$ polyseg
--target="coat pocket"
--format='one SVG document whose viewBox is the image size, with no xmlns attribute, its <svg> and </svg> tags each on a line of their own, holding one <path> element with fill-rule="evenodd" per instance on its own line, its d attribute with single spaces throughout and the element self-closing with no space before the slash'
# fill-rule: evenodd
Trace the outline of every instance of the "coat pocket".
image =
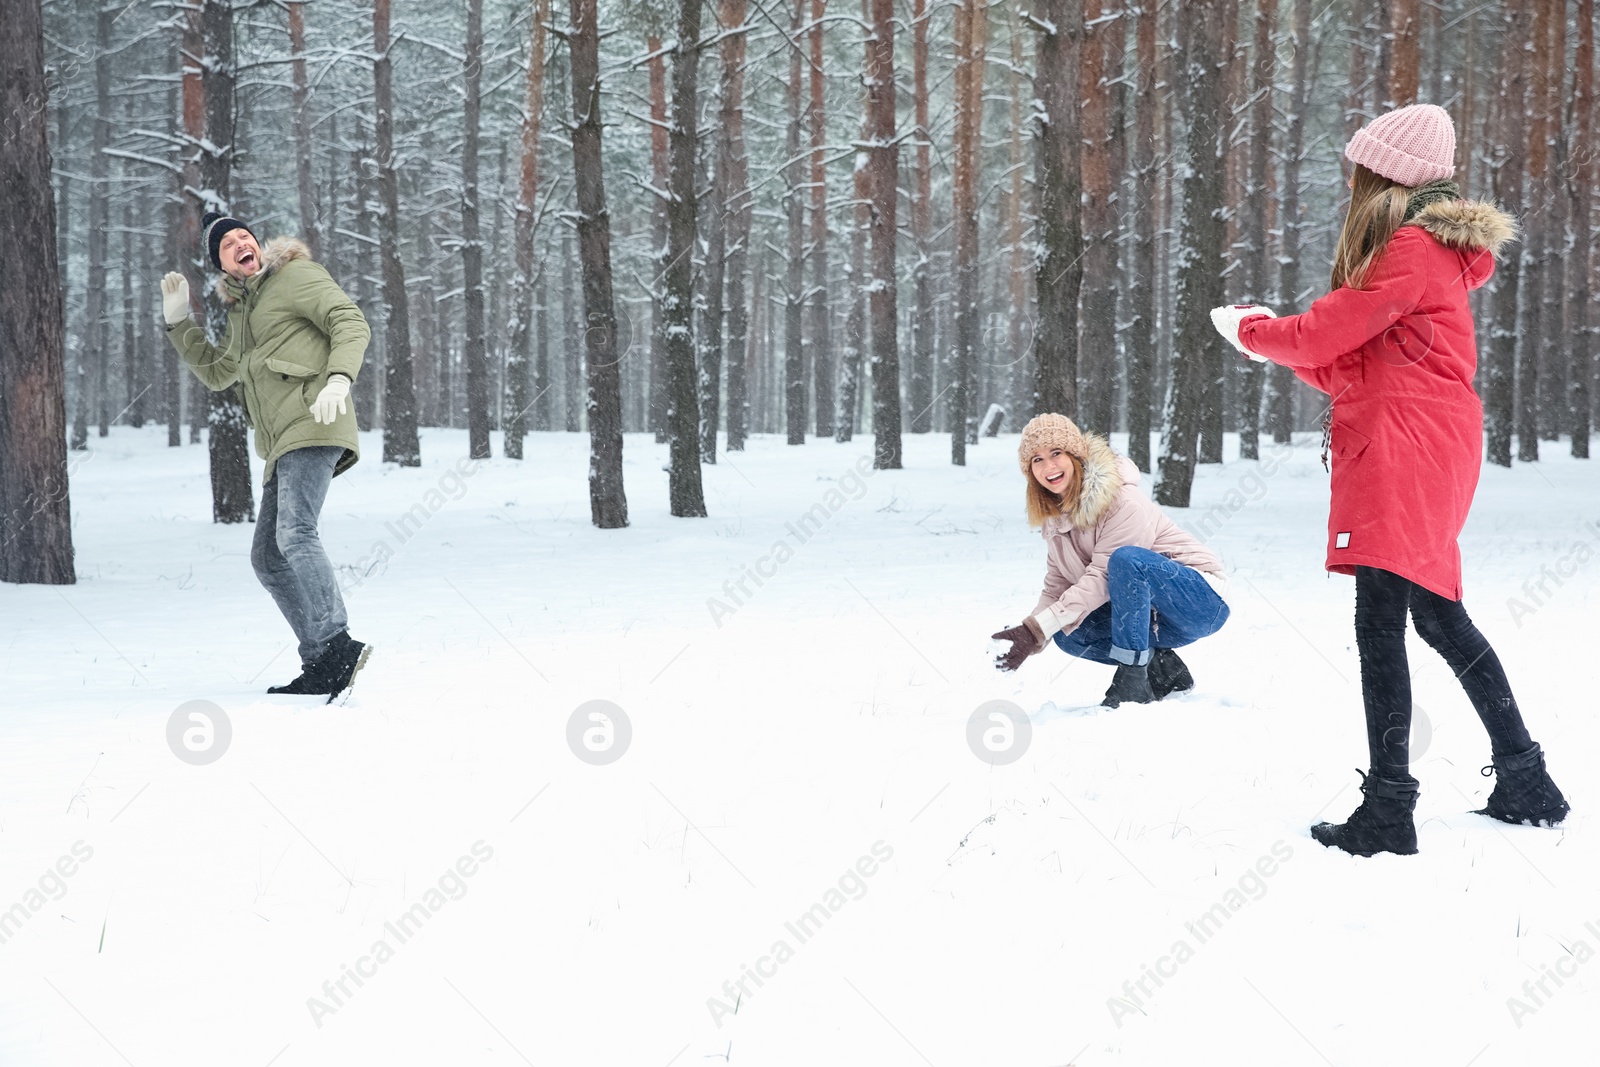
<svg viewBox="0 0 1600 1067">
<path fill-rule="evenodd" d="M 291 378 L 308 378 L 316 376 L 321 373 L 322 368 L 308 365 L 300 360 L 278 356 L 269 356 L 264 360 L 264 365 L 270 372 Z"/>
<path fill-rule="evenodd" d="M 1333 455 L 1345 460 L 1350 460 L 1360 455 L 1366 448 L 1370 442 L 1368 437 L 1347 424 L 1335 421 L 1331 427 L 1330 448 Z"/>
</svg>

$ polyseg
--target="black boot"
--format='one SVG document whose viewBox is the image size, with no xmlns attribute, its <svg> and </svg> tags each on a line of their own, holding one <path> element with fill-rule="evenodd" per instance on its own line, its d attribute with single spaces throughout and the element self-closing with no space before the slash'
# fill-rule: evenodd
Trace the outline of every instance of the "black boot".
<svg viewBox="0 0 1600 1067">
<path fill-rule="evenodd" d="M 329 683 L 326 677 L 318 672 L 316 663 L 303 668 L 302 673 L 293 680 L 285 685 L 269 687 L 267 693 L 272 694 L 305 695 L 322 695 L 330 692 Z"/>
<path fill-rule="evenodd" d="M 1172 693 L 1192 690 L 1195 686 L 1194 680 L 1186 665 L 1173 649 L 1156 648 L 1153 652 L 1148 668 L 1149 683 L 1156 700 L 1161 700 Z"/>
<path fill-rule="evenodd" d="M 1496 782 L 1485 807 L 1476 812 L 1507 823 L 1541 826 L 1554 826 L 1560 823 L 1571 809 L 1559 789 L 1547 773 L 1541 748 L 1535 744 L 1525 752 L 1509 756 L 1494 756 L 1492 764 L 1482 769 L 1485 776 L 1496 775 Z"/>
<path fill-rule="evenodd" d="M 1118 665 L 1113 681 L 1101 703 L 1108 708 L 1115 708 L 1124 703 L 1150 703 L 1158 699 L 1152 689 L 1147 666 Z"/>
<path fill-rule="evenodd" d="M 327 692 L 329 704 L 353 687 L 356 675 L 366 665 L 373 647 L 350 638 L 347 631 L 341 631 L 332 641 L 328 649 L 317 662 L 317 671 L 326 680 L 327 688 L 317 692 Z"/>
<path fill-rule="evenodd" d="M 1418 852 L 1413 815 L 1419 792 L 1419 783 L 1413 778 L 1387 779 L 1357 771 L 1362 774 L 1363 802 L 1344 824 L 1319 823 L 1310 828 L 1313 838 L 1324 845 L 1341 849 L 1354 855 L 1369 856 L 1379 852 L 1412 855 Z"/>
</svg>

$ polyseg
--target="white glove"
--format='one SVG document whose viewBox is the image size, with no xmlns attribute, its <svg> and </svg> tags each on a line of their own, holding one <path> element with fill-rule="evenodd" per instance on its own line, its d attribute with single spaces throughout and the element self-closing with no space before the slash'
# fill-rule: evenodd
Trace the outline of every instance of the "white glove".
<svg viewBox="0 0 1600 1067">
<path fill-rule="evenodd" d="M 1267 358 L 1250 351 L 1240 342 L 1239 330 L 1242 319 L 1257 315 L 1277 316 L 1269 307 L 1257 305 L 1226 305 L 1211 310 L 1210 315 L 1214 326 L 1222 337 L 1249 359 L 1256 362 L 1268 362 Z"/>
<path fill-rule="evenodd" d="M 190 316 L 191 308 L 189 286 L 184 276 L 176 272 L 169 272 L 161 278 L 162 305 L 165 322 L 170 326 L 180 323 Z"/>
<path fill-rule="evenodd" d="M 345 413 L 347 409 L 346 400 L 349 393 L 350 381 L 340 373 L 329 377 L 327 384 L 321 390 L 310 408 L 313 419 L 320 424 L 332 424 L 338 415 Z"/>
</svg>

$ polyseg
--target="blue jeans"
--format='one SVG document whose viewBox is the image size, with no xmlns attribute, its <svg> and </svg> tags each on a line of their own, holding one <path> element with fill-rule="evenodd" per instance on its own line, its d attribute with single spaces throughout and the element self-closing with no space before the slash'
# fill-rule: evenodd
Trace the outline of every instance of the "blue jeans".
<svg viewBox="0 0 1600 1067">
<path fill-rule="evenodd" d="M 1142 547 L 1125 546 L 1115 550 L 1108 560 L 1107 577 L 1110 601 L 1089 614 L 1071 633 L 1059 632 L 1053 636 L 1058 647 L 1071 655 L 1113 665 L 1141 665 L 1149 663 L 1152 647 L 1178 648 L 1218 631 L 1230 615 L 1228 606 L 1197 570 Z"/>
<path fill-rule="evenodd" d="M 318 520 L 337 463 L 345 450 L 339 446 L 310 446 L 289 451 L 277 460 L 272 477 L 265 484 L 250 557 L 256 574 L 295 633 L 303 666 L 308 666 L 325 652 L 332 638 L 347 628 L 347 615 L 335 574 L 318 536 Z"/>
</svg>

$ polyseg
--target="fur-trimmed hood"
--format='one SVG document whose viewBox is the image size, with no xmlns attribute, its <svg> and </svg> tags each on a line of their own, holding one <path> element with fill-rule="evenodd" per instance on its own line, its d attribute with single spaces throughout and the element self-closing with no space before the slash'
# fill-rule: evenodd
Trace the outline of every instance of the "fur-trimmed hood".
<svg viewBox="0 0 1600 1067">
<path fill-rule="evenodd" d="M 1082 485 L 1076 505 L 1072 510 L 1047 520 L 1044 532 L 1049 533 L 1053 527 L 1064 525 L 1079 529 L 1094 527 L 1117 499 L 1125 482 L 1137 483 L 1137 468 L 1123 460 L 1113 451 L 1105 438 L 1097 434 L 1084 432 L 1086 454 L 1083 459 Z"/>
<path fill-rule="evenodd" d="M 291 261 L 299 259 L 311 260 L 312 256 L 309 248 L 301 239 L 290 236 L 278 236 L 261 244 L 261 269 L 251 278 L 257 280 L 257 284 Z M 224 272 L 216 281 L 216 290 L 225 303 L 232 304 L 242 297 L 245 290 L 244 284 Z"/>
<path fill-rule="evenodd" d="M 1409 223 L 1422 227 L 1447 246 L 1462 252 L 1486 250 L 1498 258 L 1502 247 L 1519 236 L 1516 219 L 1493 204 L 1485 201 L 1445 200 L 1426 205 Z"/>
</svg>

